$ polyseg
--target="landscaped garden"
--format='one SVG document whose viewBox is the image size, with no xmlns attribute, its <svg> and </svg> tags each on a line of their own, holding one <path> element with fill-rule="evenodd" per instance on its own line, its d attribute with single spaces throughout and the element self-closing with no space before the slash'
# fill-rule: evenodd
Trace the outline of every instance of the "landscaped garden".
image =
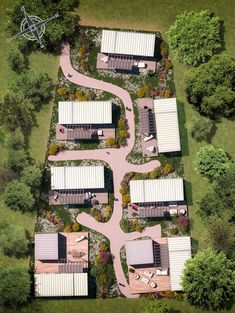
<svg viewBox="0 0 235 313">
<path fill-rule="evenodd" d="M 80 312 L 119 312 L 123 310 L 127 312 L 203 312 L 193 306 L 215 310 L 230 304 L 234 291 L 233 281 L 234 267 L 231 260 L 234 256 L 234 200 L 234 146 L 233 141 L 234 123 L 233 118 L 234 88 L 234 61 L 226 56 L 210 57 L 224 48 L 216 27 L 213 36 L 214 42 L 202 42 L 202 46 L 209 49 L 196 57 L 192 50 L 180 46 L 168 38 L 179 34 L 177 27 L 187 25 L 187 13 L 180 17 L 165 38 L 165 32 L 175 21 L 176 15 L 187 9 L 195 10 L 208 8 L 224 19 L 225 28 L 226 53 L 234 58 L 234 34 L 232 10 L 234 3 L 228 0 L 221 5 L 214 1 L 200 1 L 187 3 L 180 1 L 173 3 L 156 1 L 151 8 L 140 0 L 133 2 L 119 1 L 112 4 L 112 11 L 105 0 L 97 1 L 81 1 L 78 9 L 83 23 L 100 26 L 144 29 L 155 32 L 159 29 L 162 33 L 164 39 L 170 43 L 173 63 L 181 131 L 183 170 L 181 158 L 159 157 L 164 169 L 167 163 L 174 167 L 175 172 L 184 172 L 184 176 L 192 185 L 186 183 L 187 196 L 191 225 L 191 234 L 194 241 L 198 241 L 200 251 L 207 246 L 216 251 L 206 250 L 198 253 L 195 258 L 188 262 L 183 281 L 183 285 L 187 302 L 180 300 L 162 299 L 160 302 L 142 299 L 132 300 L 62 300 L 48 301 L 38 300 L 23 308 L 6 309 L 10 312 L 60 312 L 62 307 L 64 312 L 77 312 L 78 306 Z M 0 302 L 12 306 L 26 302 L 29 293 L 30 279 L 28 272 L 29 257 L 32 253 L 32 236 L 36 209 L 41 190 L 40 182 L 43 169 L 39 162 L 44 162 L 52 106 L 53 90 L 58 62 L 56 56 L 35 52 L 29 55 L 29 62 L 24 59 L 25 46 L 21 43 L 16 50 L 12 44 L 12 51 L 8 54 L 8 47 L 4 41 L 1 61 L 5 74 L 1 78 L 3 88 L 0 113 L 3 127 L 0 134 L 0 144 L 2 148 L 0 158 L 2 165 L 0 170 L 1 188 L 0 262 L 3 269 L 0 275 Z M 125 88 L 131 93 L 133 100 L 137 97 L 168 97 L 174 95 L 173 74 L 171 61 L 163 57 L 168 47 L 164 44 L 161 52 L 162 58 L 157 74 L 147 73 L 139 77 L 134 77 L 95 71 L 95 56 L 100 46 L 100 29 L 83 27 L 74 46 L 74 66 L 88 75 L 112 82 Z M 91 269 L 96 281 L 92 287 L 98 297 L 112 297 L 118 295 L 118 288 L 113 271 L 112 260 L 107 239 L 95 232 L 91 231 Z M 41 205 L 36 226 L 37 230 L 68 231 L 86 230 L 76 220 L 76 214 L 88 208 L 77 208 L 65 211 L 63 207 L 50 207 Z M 56 89 L 58 98 L 66 100 L 108 100 L 110 95 L 68 85 L 59 72 L 59 84 Z M 59 50 L 61 39 L 72 34 L 74 30 L 74 15 L 67 12 L 64 7 L 60 9 L 64 23 L 58 26 L 59 31 L 53 36 L 53 28 L 49 28 L 46 44 L 48 50 Z M 63 145 L 51 147 L 54 142 L 53 131 L 57 117 L 55 101 L 48 145 L 53 152 L 59 149 L 91 149 L 123 144 L 119 142 L 91 143 L 68 147 Z M 108 221 L 112 213 L 112 202 L 105 208 L 87 209 L 100 222 Z M 136 132 L 136 144 L 128 160 L 134 163 L 145 163 L 140 152 L 139 131 L 137 127 Z M 29 8 L 41 16 L 46 16 L 59 8 L 48 5 L 47 10 L 29 0 Z M 120 114 L 118 134 L 127 128 L 123 118 Z M 13 292 L 2 287 L 17 280 L 17 285 Z M 18 16 L 11 28 L 13 34 L 17 31 L 21 16 Z M 211 17 L 204 13 L 195 17 L 195 22 L 202 17 L 209 21 Z M 141 230 L 143 225 L 138 222 L 130 230 Z M 14 4 L 10 1 L 4 0 L 3 9 Z M 68 12 L 76 5 L 75 1 L 69 1 Z M 199 297 L 197 291 L 203 283 L 205 289 Z M 127 187 L 124 196 L 124 206 L 129 198 Z M 122 105 L 117 98 L 112 100 L 120 107 L 123 114 Z M 178 62 L 199 66 L 192 69 Z M 44 87 L 36 90 L 33 88 L 36 83 Z M 148 178 L 135 173 L 137 179 Z M 15 13 L 20 7 L 20 3 L 16 2 Z M 135 118 L 138 122 L 138 114 L 135 106 Z M 218 293 L 218 298 L 214 297 L 214 288 Z M 219 24 L 216 16 L 212 23 Z M 151 179 L 159 173 L 153 171 Z M 12 266 L 4 269 L 6 263 Z M 46 199 L 45 193 L 40 200 Z M 192 21 L 195 14 L 190 14 Z M 172 308 L 165 307 L 164 302 Z M 12 70 L 8 69 L 7 61 Z"/>
</svg>

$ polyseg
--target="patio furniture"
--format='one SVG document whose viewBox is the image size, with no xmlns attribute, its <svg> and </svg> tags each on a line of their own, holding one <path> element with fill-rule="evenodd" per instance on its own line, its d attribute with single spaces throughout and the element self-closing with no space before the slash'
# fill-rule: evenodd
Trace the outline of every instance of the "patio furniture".
<svg viewBox="0 0 235 313">
<path fill-rule="evenodd" d="M 105 63 L 107 63 L 109 59 L 109 57 L 107 56 L 105 56 L 101 58 L 101 61 Z"/>
<path fill-rule="evenodd" d="M 150 152 L 155 152 L 155 146 L 150 146 L 145 149 Z"/>
<path fill-rule="evenodd" d="M 168 269 L 164 270 L 157 269 L 156 271 L 156 275 L 159 276 L 167 276 L 168 274 Z"/>
<path fill-rule="evenodd" d="M 77 243 L 83 240 L 84 238 L 85 240 L 85 236 L 83 235 L 79 236 L 75 241 Z"/>
<path fill-rule="evenodd" d="M 144 275 L 148 277 L 148 278 L 152 278 L 154 274 L 155 273 L 153 273 L 150 271 L 144 271 Z"/>
<path fill-rule="evenodd" d="M 145 284 L 148 284 L 149 283 L 149 279 L 148 279 L 145 277 L 141 277 L 140 281 Z"/>
<path fill-rule="evenodd" d="M 140 279 L 140 275 L 139 274 L 135 274 L 134 277 L 136 280 Z"/>
<path fill-rule="evenodd" d="M 149 136 L 144 138 L 144 142 L 146 142 L 152 139 L 153 137 L 153 135 L 151 135 Z"/>
<path fill-rule="evenodd" d="M 186 214 L 186 210 L 182 208 L 181 210 L 180 208 L 180 213 L 181 215 L 185 215 Z"/>
<path fill-rule="evenodd" d="M 156 288 L 157 286 L 157 284 L 156 283 L 152 281 L 150 284 L 151 289 L 152 288 Z"/>
<path fill-rule="evenodd" d="M 176 209 L 174 209 L 170 208 L 169 211 L 170 215 L 177 215 L 178 214 L 178 210 Z"/>
<path fill-rule="evenodd" d="M 103 136 L 103 130 L 101 129 L 99 131 L 98 129 L 98 133 L 97 131 L 98 136 Z"/>
</svg>

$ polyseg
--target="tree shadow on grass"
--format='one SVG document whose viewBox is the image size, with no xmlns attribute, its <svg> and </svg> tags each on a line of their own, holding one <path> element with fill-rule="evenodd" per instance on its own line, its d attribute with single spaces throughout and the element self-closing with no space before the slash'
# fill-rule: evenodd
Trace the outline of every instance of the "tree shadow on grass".
<svg viewBox="0 0 235 313">
<path fill-rule="evenodd" d="M 177 101 L 178 114 L 179 122 L 180 137 L 181 143 L 181 155 L 184 156 L 188 156 L 189 154 L 188 136 L 188 132 L 186 127 L 186 123 L 185 106 L 184 108 L 185 104 L 181 101 Z"/>
<path fill-rule="evenodd" d="M 186 180 L 184 180 L 185 193 L 186 197 L 187 204 L 191 206 L 193 205 L 193 199 L 192 190 L 192 186 L 191 182 L 190 182 Z"/>
</svg>

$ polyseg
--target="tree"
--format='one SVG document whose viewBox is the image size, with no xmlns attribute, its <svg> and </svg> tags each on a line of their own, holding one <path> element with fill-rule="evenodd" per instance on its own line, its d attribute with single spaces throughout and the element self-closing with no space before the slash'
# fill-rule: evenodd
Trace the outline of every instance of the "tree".
<svg viewBox="0 0 235 313">
<path fill-rule="evenodd" d="M 25 167 L 22 172 L 21 175 L 21 181 L 34 190 L 38 188 L 40 186 L 41 182 L 41 175 L 42 177 L 41 169 L 38 167 L 34 165 L 30 165 L 26 167 Z"/>
<path fill-rule="evenodd" d="M 7 138 L 7 145 L 8 149 L 17 150 L 24 149 L 25 147 L 25 139 L 24 135 L 21 130 L 22 129 L 18 128 L 17 129 L 9 133 L 8 137 Z"/>
<path fill-rule="evenodd" d="M 224 252 L 227 256 L 228 257 L 233 257 L 234 255 L 235 241 L 235 234 L 233 226 L 229 222 L 224 219 L 220 217 L 214 216 L 209 219 L 208 228 L 208 240 L 210 245 L 215 251 L 220 252 Z"/>
<path fill-rule="evenodd" d="M 169 307 L 167 305 L 160 302 L 156 300 L 154 301 L 150 301 L 144 304 L 144 309 L 143 313 L 171 313 L 171 311 Z"/>
<path fill-rule="evenodd" d="M 231 164 L 231 162 L 224 151 L 220 148 L 217 148 L 212 145 L 208 145 L 200 148 L 196 155 L 194 162 L 195 169 L 197 173 L 208 179 L 212 180 L 217 178 L 224 174 Z"/>
<path fill-rule="evenodd" d="M 28 241 L 26 237 L 26 233 L 24 228 L 22 227 L 18 227 L 11 225 L 7 225 L 7 226 L 0 224 L 0 246 L 4 254 L 10 256 L 14 256 L 18 258 L 24 256 L 28 253 Z"/>
<path fill-rule="evenodd" d="M 12 70 L 18 73 L 22 72 L 25 68 L 25 58 L 21 51 L 17 48 L 13 49 L 11 49 L 8 54 L 7 60 L 9 65 Z"/>
<path fill-rule="evenodd" d="M 25 149 L 16 150 L 12 149 L 8 149 L 8 154 L 6 162 L 7 166 L 18 174 L 20 174 L 24 167 L 28 166 L 29 162 L 28 159 L 28 155 Z"/>
<path fill-rule="evenodd" d="M 200 65 L 199 67 L 188 71 L 185 78 L 186 92 L 188 100 L 201 114 L 209 116 L 211 119 L 220 116 L 230 117 L 235 111 L 234 101 L 235 103 L 235 61 L 227 55 L 219 55 L 213 57 L 208 63 Z"/>
<path fill-rule="evenodd" d="M 54 144 L 51 145 L 48 149 L 48 154 L 51 155 L 55 155 L 59 152 L 60 148 L 59 145 L 58 145 L 54 143 Z"/>
<path fill-rule="evenodd" d="M 28 0 L 26 9 L 32 15 L 40 16 L 42 19 L 46 19 L 51 16 L 57 13 L 59 14 L 59 18 L 55 19 L 47 25 L 47 30 L 43 37 L 43 42 L 47 50 L 54 52 L 60 50 L 61 43 L 64 39 L 68 39 L 68 37 L 71 41 L 76 30 L 76 26 L 78 22 L 78 18 L 74 10 L 78 4 L 78 0 L 59 0 L 55 1 L 51 0 L 39 0 L 36 2 L 33 0 Z M 7 29 L 12 35 L 18 32 L 18 28 L 21 22 L 24 17 L 23 13 L 21 9 L 22 1 L 16 0 L 12 6 L 7 10 L 8 20 Z M 41 46 L 31 43 L 31 46 L 38 48 Z"/>
<path fill-rule="evenodd" d="M 52 93 L 53 87 L 52 79 L 49 77 L 47 73 L 42 73 L 35 70 L 32 70 L 25 72 L 17 76 L 11 85 L 11 90 L 16 93 L 21 92 L 24 96 L 24 97 L 29 99 L 32 103 L 33 104 L 35 109 L 39 110 L 43 103 L 47 102 L 51 97 Z"/>
<path fill-rule="evenodd" d="M 189 65 L 197 65 L 204 62 L 220 49 L 221 49 L 222 38 L 221 37 L 221 22 L 219 18 L 213 16 L 208 10 L 204 10 L 200 12 L 185 12 L 177 16 L 175 23 L 170 27 L 167 33 L 169 40 L 169 44 L 170 48 L 174 50 L 177 58 L 179 62 Z"/>
<path fill-rule="evenodd" d="M 23 304 L 26 303 L 30 293 L 30 275 L 28 274 L 28 270 L 26 266 L 19 264 L 9 266 L 0 268 L 0 303 L 12 307 L 18 307 Z"/>
<path fill-rule="evenodd" d="M 208 141 L 208 137 L 210 133 L 213 126 L 213 124 L 211 120 L 210 119 L 203 117 L 201 117 L 194 120 L 190 129 L 191 134 L 192 136 L 195 140 L 200 142 L 204 140 L 207 141 Z"/>
<path fill-rule="evenodd" d="M 2 126 L 8 130 L 13 132 L 16 128 L 20 128 L 24 132 L 28 132 L 32 127 L 36 125 L 36 121 L 34 111 L 33 113 L 33 108 L 32 104 L 29 100 L 24 98 L 24 96 L 20 93 L 15 93 L 9 92 L 4 96 L 3 101 L 0 102 L 0 117 Z"/>
<path fill-rule="evenodd" d="M 200 202 L 200 213 L 204 219 L 207 219 L 208 217 L 216 215 L 228 221 L 233 221 L 235 218 L 235 164 L 233 163 L 230 168 L 226 171 L 225 175 L 218 178 L 213 185 L 212 189 L 205 193 Z"/>
<path fill-rule="evenodd" d="M 12 170 L 9 168 L 2 166 L 0 166 L 0 192 L 3 192 L 9 181 L 13 181 L 12 180 L 17 178 L 17 174 Z"/>
<path fill-rule="evenodd" d="M 33 206 L 34 206 L 35 202 L 33 195 L 31 193 L 30 187 L 21 182 L 14 180 L 8 184 L 5 190 L 4 197 L 5 202 L 8 207 L 14 210 L 19 210 L 23 212 L 31 211 Z"/>
<path fill-rule="evenodd" d="M 182 283 L 183 290 L 185 293 L 185 297 L 189 302 L 191 304 L 206 310 L 215 310 L 223 308 L 230 304 L 230 303 L 233 298 L 235 290 L 235 274 L 233 262 L 226 258 L 225 254 L 221 252 L 218 254 L 211 250 L 203 250 L 205 251 L 198 252 L 194 258 L 187 261 L 183 272 Z"/>
</svg>

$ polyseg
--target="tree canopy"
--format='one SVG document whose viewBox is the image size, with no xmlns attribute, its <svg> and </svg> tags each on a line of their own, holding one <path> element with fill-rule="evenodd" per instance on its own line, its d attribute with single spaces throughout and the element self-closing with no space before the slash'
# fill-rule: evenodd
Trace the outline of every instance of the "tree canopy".
<svg viewBox="0 0 235 313">
<path fill-rule="evenodd" d="M 7 139 L 7 145 L 8 149 L 18 150 L 26 148 L 25 147 L 25 139 L 24 135 L 21 130 L 22 129 L 18 128 L 8 134 Z"/>
<path fill-rule="evenodd" d="M 231 162 L 224 151 L 220 148 L 217 148 L 212 145 L 208 145 L 200 148 L 197 153 L 194 162 L 195 169 L 197 173 L 208 179 L 212 180 L 217 178 L 224 174 L 231 164 Z"/>
<path fill-rule="evenodd" d="M 215 251 L 219 252 L 223 252 L 227 255 L 225 256 L 232 258 L 235 254 L 234 250 L 235 246 L 235 233 L 234 228 L 231 223 L 230 223 L 226 220 L 223 218 L 216 216 L 214 216 L 209 219 L 208 228 L 208 240 L 210 245 Z"/>
<path fill-rule="evenodd" d="M 18 307 L 23 304 L 26 303 L 30 293 L 30 275 L 28 274 L 28 270 L 26 266 L 18 264 L 7 267 L 0 267 L 0 303 L 6 306 L 14 307 Z"/>
<path fill-rule="evenodd" d="M 226 220 L 231 221 L 235 219 L 235 167 L 234 162 L 224 175 L 218 178 L 213 185 L 212 189 L 206 193 L 202 198 L 200 202 L 200 211 L 201 215 L 205 218 L 216 215 Z"/>
<path fill-rule="evenodd" d="M 22 172 L 21 175 L 21 181 L 23 182 L 34 190 L 40 186 L 42 173 L 41 174 L 41 169 L 35 165 L 30 165 L 26 167 L 25 167 Z"/>
<path fill-rule="evenodd" d="M 204 141 L 202 140 L 208 141 L 209 137 L 208 139 L 210 133 L 213 126 L 213 124 L 211 120 L 207 118 L 203 117 L 201 117 L 194 120 L 193 120 L 190 130 L 192 137 L 197 141 Z"/>
<path fill-rule="evenodd" d="M 2 126 L 6 129 L 13 132 L 16 128 L 20 128 L 24 132 L 28 132 L 32 127 L 36 125 L 36 121 L 32 103 L 27 99 L 20 93 L 16 93 L 8 92 L 4 97 L 2 101 L 0 101 L 0 117 Z"/>
<path fill-rule="evenodd" d="M 30 187 L 23 183 L 16 180 L 14 180 L 8 184 L 5 190 L 4 197 L 5 202 L 8 207 L 14 210 L 19 210 L 23 212 L 31 211 L 33 206 L 35 203 L 34 197 L 31 193 Z"/>
<path fill-rule="evenodd" d="M 28 253 L 28 241 L 26 237 L 26 233 L 24 228 L 6 224 L 0 223 L 0 246 L 4 254 L 10 256 L 14 256 L 18 258 L 24 256 Z"/>
<path fill-rule="evenodd" d="M 42 40 L 47 49 L 48 50 L 54 52 L 60 49 L 61 42 L 65 39 L 72 38 L 76 30 L 76 26 L 78 23 L 78 17 L 74 11 L 78 4 L 78 0 L 59 0 L 55 1 L 51 0 L 36 0 L 38 1 L 31 0 L 27 0 L 24 5 L 27 11 L 30 15 L 34 15 L 38 16 L 43 19 L 46 19 L 58 13 L 59 17 L 47 24 L 45 33 Z M 16 0 L 12 5 L 7 11 L 8 19 L 7 30 L 13 35 L 19 32 L 19 26 L 21 22 L 24 17 L 22 10 L 21 11 L 22 1 L 20 0 Z M 37 48 L 40 46 L 35 44 L 35 47 Z"/>
<path fill-rule="evenodd" d="M 185 80 L 186 86 L 186 92 L 188 100 L 201 114 L 206 115 L 212 118 L 216 118 L 219 116 L 223 116 L 228 117 L 235 113 L 235 61 L 228 56 L 224 55 L 213 56 L 208 63 L 200 65 L 198 68 L 192 69 L 187 72 Z"/>
<path fill-rule="evenodd" d="M 203 250 L 205 251 L 198 252 L 194 258 L 187 261 L 182 278 L 182 286 L 185 293 L 185 297 L 189 303 L 197 307 L 207 310 L 215 310 L 223 308 L 230 304 L 234 296 L 235 288 L 235 274 L 233 262 L 226 258 L 225 254 L 221 252 L 218 254 L 211 250 Z"/>
<path fill-rule="evenodd" d="M 9 65 L 12 70 L 18 73 L 22 72 L 25 68 L 25 58 L 21 51 L 17 48 L 13 49 L 12 48 L 9 52 L 7 59 Z"/>
<path fill-rule="evenodd" d="M 39 110 L 43 103 L 43 102 L 47 102 L 50 98 L 52 93 L 53 87 L 52 79 L 47 75 L 49 74 L 39 72 L 34 70 L 30 70 L 26 72 L 24 72 L 16 77 L 14 81 L 12 82 L 11 87 L 12 91 L 16 93 L 21 92 L 24 96 L 24 97 L 30 99 L 35 109 Z"/>
<path fill-rule="evenodd" d="M 204 62 L 220 49 L 222 44 L 221 31 L 221 22 L 219 18 L 212 15 L 208 10 L 205 10 L 200 12 L 185 12 L 177 16 L 175 23 L 170 27 L 167 33 L 169 40 L 169 46 L 175 51 L 178 61 L 185 64 L 190 65 L 197 65 Z"/>
</svg>

